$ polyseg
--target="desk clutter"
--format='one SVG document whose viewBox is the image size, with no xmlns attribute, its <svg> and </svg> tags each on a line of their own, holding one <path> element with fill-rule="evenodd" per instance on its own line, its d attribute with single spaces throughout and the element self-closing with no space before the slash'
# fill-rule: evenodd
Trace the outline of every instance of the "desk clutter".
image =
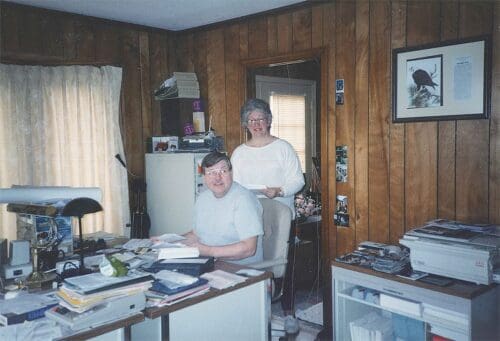
<svg viewBox="0 0 500 341">
<path fill-rule="evenodd" d="M 442 219 L 437 219 L 428 222 L 422 226 L 407 231 L 400 241 L 400 245 L 390 245 L 368 241 L 360 243 L 356 250 L 336 258 L 338 262 L 369 268 L 378 271 L 396 275 L 412 280 L 417 280 L 439 286 L 447 286 L 458 280 L 487 285 L 494 283 L 500 283 L 500 226 L 487 224 L 470 224 Z"/>
<path fill-rule="evenodd" d="M 221 290 L 246 281 L 248 277 L 261 275 L 265 272 L 252 269 L 245 269 L 239 274 L 216 269 L 214 257 L 199 257 L 199 252 L 181 244 L 184 237 L 173 234 L 165 234 L 153 240 L 147 239 L 131 239 L 120 245 L 108 248 L 107 243 L 114 244 L 109 235 L 99 235 L 100 244 L 107 245 L 86 256 L 84 261 L 85 265 L 91 272 L 87 274 L 68 273 L 68 269 L 79 269 L 79 259 L 68 259 L 57 262 L 54 269 L 58 274 L 51 290 L 38 290 L 18 289 L 22 285 L 22 281 L 9 285 L 0 296 L 0 327 L 0 340 L 22 333 L 19 325 L 38 321 L 44 324 L 49 324 L 54 331 L 44 335 L 45 339 L 63 337 L 137 314 L 141 314 L 146 309 L 174 304 L 212 290 Z"/>
</svg>

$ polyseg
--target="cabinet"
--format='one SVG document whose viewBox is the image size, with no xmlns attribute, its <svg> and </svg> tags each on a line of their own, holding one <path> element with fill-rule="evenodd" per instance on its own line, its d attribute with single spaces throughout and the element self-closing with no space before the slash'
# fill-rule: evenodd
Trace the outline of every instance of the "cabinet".
<svg viewBox="0 0 500 341">
<path fill-rule="evenodd" d="M 193 111 L 204 111 L 202 110 L 193 110 L 193 103 L 196 101 L 201 101 L 200 99 L 186 98 L 174 98 L 172 99 L 167 99 L 160 102 L 161 120 L 161 130 L 163 135 L 180 136 L 186 135 L 184 132 L 184 126 L 188 123 L 193 123 Z M 208 122 L 206 112 L 204 115 L 204 122 Z M 196 133 L 200 133 L 203 131 L 196 131 Z M 205 127 L 207 131 L 209 127 Z"/>
<path fill-rule="evenodd" d="M 196 196 L 205 189 L 201 172 L 201 162 L 206 153 L 148 153 L 145 157 L 147 192 L 147 203 L 148 211 L 151 221 L 150 236 L 157 236 L 166 233 L 173 233 L 182 234 L 191 230 L 193 226 L 193 213 Z"/>
<path fill-rule="evenodd" d="M 315 286 L 315 284 L 320 283 L 320 273 L 321 263 L 320 259 L 321 253 L 320 249 L 321 221 L 321 216 L 309 216 L 305 221 L 299 222 L 295 225 L 296 235 L 299 239 L 301 241 L 295 244 L 295 285 L 297 289 L 302 289 L 309 290 Z"/>
<path fill-rule="evenodd" d="M 333 262 L 332 267 L 332 296 L 333 333 L 335 340 L 356 340 L 385 339 L 381 333 L 377 334 L 376 330 L 381 330 L 386 322 L 392 334 L 389 339 L 406 336 L 413 340 L 433 340 L 434 335 L 456 340 L 498 340 L 500 333 L 498 309 L 500 296 L 499 291 L 500 286 L 494 285 L 487 286 L 458 281 L 449 287 L 441 287 L 414 281 L 356 266 Z M 363 328 L 375 330 L 368 339 L 366 332 Z M 366 319 L 377 319 L 376 323 L 370 326 Z"/>
</svg>

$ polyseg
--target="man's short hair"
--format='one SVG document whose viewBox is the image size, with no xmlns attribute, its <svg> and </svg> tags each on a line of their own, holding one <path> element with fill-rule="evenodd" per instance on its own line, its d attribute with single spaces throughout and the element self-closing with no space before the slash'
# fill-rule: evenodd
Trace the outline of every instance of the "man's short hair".
<svg viewBox="0 0 500 341">
<path fill-rule="evenodd" d="M 214 165 L 223 160 L 227 165 L 230 171 L 231 169 L 232 171 L 232 165 L 228 156 L 224 153 L 218 152 L 217 150 L 206 155 L 203 159 L 201 165 L 203 174 L 205 174 L 205 169 Z"/>
</svg>

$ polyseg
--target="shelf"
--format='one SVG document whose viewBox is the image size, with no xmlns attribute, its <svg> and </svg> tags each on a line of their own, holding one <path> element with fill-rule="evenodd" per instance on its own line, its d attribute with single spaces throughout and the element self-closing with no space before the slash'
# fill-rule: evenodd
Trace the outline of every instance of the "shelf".
<svg viewBox="0 0 500 341">
<path fill-rule="evenodd" d="M 499 296 L 500 286 L 474 286 L 478 290 L 460 291 L 448 290 L 445 294 L 440 287 L 427 285 L 423 286 L 413 281 L 403 281 L 396 276 L 385 274 L 380 274 L 368 269 L 334 264 L 332 270 L 333 329 L 336 340 L 351 340 L 350 323 L 374 312 L 401 322 L 401 318 L 407 318 L 416 325 L 420 324 L 424 327 L 425 333 L 417 339 L 427 340 L 434 335 L 463 340 L 490 339 L 498 339 L 500 329 L 497 325 L 499 315 L 496 303 Z M 382 300 L 391 306 L 385 306 L 370 300 L 365 300 L 362 294 L 353 298 L 352 293 L 355 288 L 364 289 L 363 295 L 369 292 L 385 295 Z M 406 302 L 410 303 L 407 311 L 397 309 L 399 303 L 403 306 Z M 412 303 L 419 304 L 420 315 L 415 314 L 417 306 Z M 394 325 L 394 331 L 401 331 L 400 326 Z"/>
<path fill-rule="evenodd" d="M 346 299 L 363 304 L 386 311 L 387 311 L 408 317 L 414 319 L 419 320 L 425 322 L 429 322 L 423 319 L 423 317 L 410 314 L 406 312 L 380 306 L 380 305 L 369 302 L 361 299 L 355 298 L 347 294 L 344 294 L 338 293 L 337 296 Z"/>
</svg>

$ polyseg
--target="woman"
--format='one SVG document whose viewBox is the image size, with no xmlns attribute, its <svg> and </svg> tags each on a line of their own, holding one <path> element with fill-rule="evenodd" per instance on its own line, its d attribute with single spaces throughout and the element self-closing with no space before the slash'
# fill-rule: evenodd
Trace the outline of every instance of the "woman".
<svg viewBox="0 0 500 341">
<path fill-rule="evenodd" d="M 242 107 L 240 112 L 242 125 L 250 132 L 251 138 L 245 143 L 235 149 L 231 158 L 234 180 L 246 187 L 253 188 L 259 185 L 266 187 L 259 191 L 268 198 L 275 199 L 289 206 L 295 217 L 294 196 L 305 184 L 299 158 L 290 143 L 271 135 L 270 131 L 272 120 L 272 114 L 268 103 L 259 99 L 249 99 Z"/>
</svg>

